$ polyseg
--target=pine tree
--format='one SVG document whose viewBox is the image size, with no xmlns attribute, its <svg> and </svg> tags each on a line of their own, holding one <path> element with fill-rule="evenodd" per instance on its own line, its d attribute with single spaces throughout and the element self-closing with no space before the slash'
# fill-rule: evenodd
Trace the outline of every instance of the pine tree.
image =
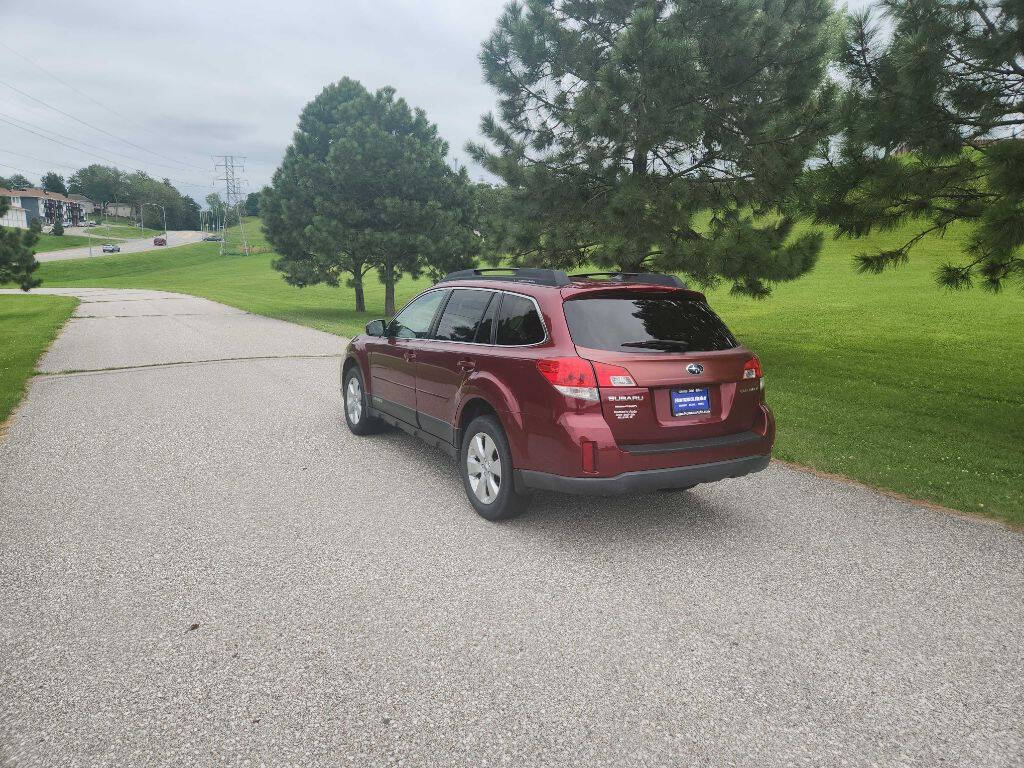
<svg viewBox="0 0 1024 768">
<path fill-rule="evenodd" d="M 39 266 L 32 248 L 38 238 L 37 234 L 31 231 L 14 228 L 0 227 L 0 285 L 10 282 L 16 283 L 25 291 L 42 284 L 40 280 L 32 275 Z M 7 212 L 10 202 L 8 197 L 0 196 L 0 218 Z"/>
<path fill-rule="evenodd" d="M 941 265 L 935 276 L 940 284 L 956 289 L 968 287 L 980 276 L 982 287 L 998 292 L 1008 278 L 1024 276 L 1024 113 L 1024 4 L 1018 0 L 888 0 L 850 17 L 842 68 L 850 83 L 842 105 L 843 137 L 825 153 L 827 162 L 803 179 L 801 194 L 805 207 L 819 223 L 834 224 L 839 235 L 858 237 L 912 223 L 920 223 L 912 237 L 898 247 L 857 256 L 861 271 L 878 272 L 907 261 L 914 245 L 931 232 L 942 233 L 954 222 L 966 222 L 971 228 L 966 261 Z"/>
<path fill-rule="evenodd" d="M 290 284 L 302 286 L 320 283 L 337 286 L 343 276 L 355 290 L 356 311 L 364 311 L 363 278 L 375 269 L 385 287 L 385 314 L 392 315 L 395 309 L 395 283 L 406 273 L 417 275 L 424 269 L 435 274 L 470 263 L 476 244 L 471 225 L 472 202 L 465 170 L 455 172 L 446 162 L 447 145 L 421 109 L 412 109 L 388 87 L 371 94 L 359 82 L 346 78 L 327 87 L 303 109 L 293 140 L 261 201 L 264 233 L 280 255 L 274 264 Z"/>
<path fill-rule="evenodd" d="M 481 128 L 490 145 L 472 144 L 467 148 L 477 161 L 507 184 L 509 193 L 499 201 L 511 220 L 484 233 L 492 255 L 506 254 L 513 262 L 566 268 L 589 263 L 631 271 L 651 269 L 686 273 L 705 286 L 726 278 L 737 293 L 765 297 L 774 282 L 795 279 L 813 267 L 822 244 L 818 233 L 791 238 L 790 194 L 806 160 L 830 127 L 835 89 L 825 73 L 837 47 L 838 25 L 828 0 L 531 0 L 509 3 L 480 54 L 485 78 L 499 93 L 498 115 L 485 115 Z"/>
</svg>

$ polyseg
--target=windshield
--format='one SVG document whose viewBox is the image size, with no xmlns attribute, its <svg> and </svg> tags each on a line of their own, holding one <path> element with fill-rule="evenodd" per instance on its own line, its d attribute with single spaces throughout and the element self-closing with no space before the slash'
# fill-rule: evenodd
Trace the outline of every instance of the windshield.
<svg viewBox="0 0 1024 768">
<path fill-rule="evenodd" d="M 737 347 L 737 342 L 720 318 L 703 301 L 660 295 L 607 298 L 585 298 L 566 301 L 563 306 L 569 330 L 576 345 L 593 349 L 634 353 L 664 352 L 668 353 L 720 351 Z"/>
</svg>

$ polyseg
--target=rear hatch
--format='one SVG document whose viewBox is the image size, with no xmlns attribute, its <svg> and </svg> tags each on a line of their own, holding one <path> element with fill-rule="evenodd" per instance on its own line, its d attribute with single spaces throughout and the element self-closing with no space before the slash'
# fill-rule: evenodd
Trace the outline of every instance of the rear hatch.
<svg viewBox="0 0 1024 768">
<path fill-rule="evenodd" d="M 603 414 L 619 445 L 652 445 L 731 435 L 751 430 L 758 416 L 762 396 L 759 364 L 749 350 L 741 346 L 699 294 L 683 291 L 625 289 L 613 292 L 582 293 L 567 299 L 562 306 L 578 355 L 595 363 Z"/>
</svg>

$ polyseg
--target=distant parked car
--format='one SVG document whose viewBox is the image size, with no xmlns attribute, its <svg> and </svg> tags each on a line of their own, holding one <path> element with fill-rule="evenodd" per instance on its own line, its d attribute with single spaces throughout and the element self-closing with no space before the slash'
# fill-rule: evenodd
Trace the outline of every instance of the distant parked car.
<svg viewBox="0 0 1024 768">
<path fill-rule="evenodd" d="M 152 243 L 156 246 L 166 246 L 166 238 L 162 237 L 155 237 Z"/>
<path fill-rule="evenodd" d="M 104 244 L 102 247 L 102 253 L 117 253 L 121 251 L 119 245 L 113 244 Z"/>
<path fill-rule="evenodd" d="M 213 241 L 218 242 L 222 240 L 221 236 L 211 234 L 204 237 L 204 241 Z"/>
</svg>

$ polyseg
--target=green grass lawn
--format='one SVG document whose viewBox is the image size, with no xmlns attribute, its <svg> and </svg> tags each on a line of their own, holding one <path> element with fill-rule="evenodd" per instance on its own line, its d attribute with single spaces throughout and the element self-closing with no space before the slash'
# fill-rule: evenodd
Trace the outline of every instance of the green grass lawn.
<svg viewBox="0 0 1024 768">
<path fill-rule="evenodd" d="M 37 295 L 0 295 L 0 427 L 5 422 L 23 395 L 27 379 L 32 375 L 38 359 L 49 346 L 78 304 L 78 300 L 72 297 Z"/>
<path fill-rule="evenodd" d="M 910 230 L 865 241 L 828 241 L 819 265 L 806 278 L 777 287 L 772 297 L 762 302 L 729 296 L 726 287 L 709 292 L 709 300 L 742 341 L 759 353 L 766 371 L 767 394 L 780 423 L 775 456 L 961 510 L 1024 524 L 1024 293 L 1014 286 L 998 297 L 976 290 L 953 294 L 936 286 L 931 274 L 940 261 L 956 256 L 964 233 L 951 229 L 945 238 L 929 237 L 913 252 L 910 263 L 880 276 L 857 275 L 852 258 L 856 252 L 905 237 Z M 367 287 L 368 314 L 354 313 L 350 288 L 291 288 L 270 268 L 271 254 L 217 256 L 218 243 L 203 243 L 167 251 L 45 263 L 38 272 L 47 284 L 165 289 L 207 297 L 236 307 L 344 335 L 360 331 L 367 320 L 380 316 L 384 289 L 372 279 Z M 401 304 L 428 283 L 406 279 L 398 285 L 397 300 Z"/>
<path fill-rule="evenodd" d="M 89 245 L 89 238 L 85 236 L 70 235 L 56 236 L 44 233 L 39 235 L 37 243 L 33 248 L 34 252 L 39 253 Z"/>
<path fill-rule="evenodd" d="M 90 228 L 92 235 L 97 238 L 136 239 L 152 237 L 158 234 L 163 234 L 164 229 L 140 228 L 126 224 L 102 224 L 96 227 Z"/>
</svg>

